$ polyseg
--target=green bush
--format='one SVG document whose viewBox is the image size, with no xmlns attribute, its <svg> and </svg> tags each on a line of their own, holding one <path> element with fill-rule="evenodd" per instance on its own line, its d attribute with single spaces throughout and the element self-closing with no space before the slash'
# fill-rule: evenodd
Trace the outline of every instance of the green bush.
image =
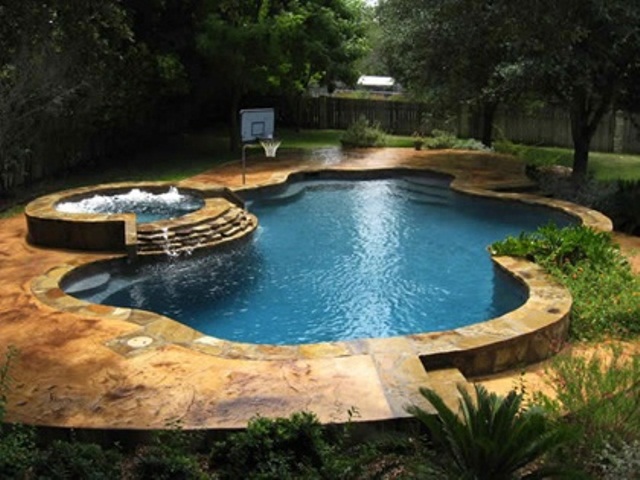
<svg viewBox="0 0 640 480">
<path fill-rule="evenodd" d="M 569 227 L 561 229 L 552 224 L 541 228 L 531 234 L 523 234 L 494 243 L 490 248 L 491 254 L 518 256 L 534 261 L 542 266 L 569 289 L 573 297 L 572 316 L 570 333 L 573 338 L 584 340 L 595 339 L 608 335 L 622 338 L 640 333 L 640 279 L 634 275 L 628 263 L 608 233 L 598 232 L 583 226 Z"/>
<path fill-rule="evenodd" d="M 480 385 L 475 385 L 475 399 L 461 386 L 459 390 L 461 396 L 459 414 L 448 407 L 440 396 L 434 390 L 421 388 L 420 392 L 436 411 L 435 416 L 416 406 L 411 406 L 406 410 L 426 426 L 434 441 L 446 454 L 443 464 L 452 478 L 484 479 L 493 480 L 510 479 L 526 468 L 529 474 L 541 479 L 545 475 L 557 475 L 569 472 L 563 468 L 540 464 L 540 459 L 570 439 L 569 430 L 549 421 L 541 409 L 533 408 L 526 409 L 522 407 L 523 394 L 512 390 L 505 398 L 489 392 Z"/>
<path fill-rule="evenodd" d="M 616 229 L 634 235 L 640 235 L 640 181 L 621 181 L 617 182 L 617 187 L 611 196 L 603 201 L 594 207 L 599 208 L 612 219 Z"/>
<path fill-rule="evenodd" d="M 479 141 L 474 139 L 462 139 L 458 138 L 452 133 L 442 130 L 434 129 L 432 132 L 432 136 L 426 140 L 426 146 L 430 149 L 450 149 L 473 150 L 487 150 L 487 147 Z"/>
<path fill-rule="evenodd" d="M 11 381 L 10 372 L 11 366 L 17 355 L 17 350 L 11 346 L 5 353 L 5 360 L 0 366 L 0 479 L 19 479 L 24 478 L 25 474 L 31 467 L 35 458 L 35 431 L 30 427 L 19 425 L 2 425 L 6 411 L 7 396 Z"/>
<path fill-rule="evenodd" d="M 623 454 L 621 448 L 640 442 L 640 356 L 624 359 L 618 348 L 612 348 L 610 353 L 597 354 L 587 358 L 572 356 L 560 356 L 555 358 L 552 364 L 549 384 L 556 390 L 553 399 L 541 393 L 536 396 L 536 401 L 565 422 L 578 429 L 579 434 L 574 442 L 567 446 L 564 455 L 588 466 L 590 470 L 601 473 L 621 459 L 617 454 L 635 458 L 636 463 L 640 461 L 639 454 Z M 623 475 L 616 478 L 631 478 Z"/>
<path fill-rule="evenodd" d="M 427 148 L 432 149 L 450 149 L 454 148 L 458 140 L 456 136 L 449 132 L 441 130 L 434 129 L 430 137 L 426 140 L 426 144 Z"/>
<path fill-rule="evenodd" d="M 215 444 L 210 455 L 210 467 L 223 479 L 271 479 L 278 480 L 285 479 L 324 478 L 328 479 L 347 478 L 353 473 L 348 461 L 341 458 L 336 447 L 337 443 L 331 443 L 324 429 L 313 414 L 299 411 L 288 418 L 271 419 L 258 417 L 251 420 L 246 430 L 229 436 L 227 440 Z"/>
<path fill-rule="evenodd" d="M 113 449 L 107 450 L 96 444 L 77 442 L 71 442 L 56 440 L 45 449 L 40 452 L 34 464 L 33 472 L 38 479 L 67 480 L 109 480 L 121 478 L 122 474 L 121 467 L 122 457 L 119 451 Z"/>
<path fill-rule="evenodd" d="M 155 445 L 151 445 L 140 448 L 137 452 L 133 460 L 132 467 L 132 474 L 134 479 L 145 480 L 198 480 L 207 478 L 201 467 L 197 457 L 194 453 L 175 451 L 165 446 Z"/>
<path fill-rule="evenodd" d="M 201 466 L 200 457 L 197 452 L 203 442 L 203 436 L 201 432 L 184 431 L 179 424 L 171 424 L 167 430 L 155 432 L 151 444 L 138 449 L 132 463 L 132 474 L 135 479 L 146 480 L 197 480 L 207 478 Z"/>
<path fill-rule="evenodd" d="M 17 425 L 8 426 L 4 424 L 0 430 L 0 478 L 9 480 L 26 478 L 26 474 L 31 468 L 35 462 L 37 453 L 35 439 L 35 430 L 29 426 Z"/>
<path fill-rule="evenodd" d="M 382 147 L 386 145 L 387 141 L 386 135 L 380 128 L 379 124 L 370 122 L 366 117 L 362 116 L 343 133 L 340 141 L 344 147 Z"/>
</svg>

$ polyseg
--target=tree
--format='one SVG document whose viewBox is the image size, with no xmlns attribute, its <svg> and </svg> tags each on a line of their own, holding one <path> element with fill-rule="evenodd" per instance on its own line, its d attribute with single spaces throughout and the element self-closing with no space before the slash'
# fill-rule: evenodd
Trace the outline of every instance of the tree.
<svg viewBox="0 0 640 480">
<path fill-rule="evenodd" d="M 265 0 L 242 1 L 236 0 L 211 1 L 206 4 L 205 10 L 206 14 L 197 41 L 199 49 L 209 64 L 212 84 L 225 93 L 229 104 L 229 122 L 231 129 L 232 148 L 239 145 L 237 113 L 243 98 L 251 93 L 263 94 L 269 92 L 292 94 L 301 94 L 312 80 L 331 85 L 338 81 L 353 81 L 355 76 L 354 63 L 364 51 L 362 40 L 364 34 L 361 23 L 363 4 L 360 0 L 304 0 L 300 1 L 290 0 L 273 1 Z"/>
<path fill-rule="evenodd" d="M 481 142 L 491 147 L 493 117 L 499 103 L 515 99 L 524 89 L 523 78 L 517 64 L 514 60 L 512 47 L 515 30 L 512 22 L 505 18 L 506 3 L 500 1 L 454 0 L 384 0 L 379 7 L 379 17 L 383 32 L 385 57 L 393 75 L 411 90 L 423 93 L 435 103 L 457 109 L 460 104 L 469 104 L 482 112 L 482 129 Z"/>
<path fill-rule="evenodd" d="M 604 114 L 612 108 L 622 106 L 640 112 L 640 85 L 637 80 L 640 72 L 640 2 L 624 0 L 539 0 L 535 2 L 520 0 L 383 0 L 379 12 L 386 41 L 387 57 L 395 75 L 410 87 L 427 92 L 433 97 L 444 99 L 449 104 L 470 103 L 482 108 L 484 118 L 483 143 L 490 144 L 492 115 L 499 102 L 511 101 L 526 92 L 548 101 L 564 106 L 570 114 L 574 151 L 573 176 L 578 179 L 586 175 L 591 140 Z"/>
<path fill-rule="evenodd" d="M 31 178 L 37 178 L 48 172 L 50 160 L 59 152 L 63 168 L 74 164 L 82 147 L 82 134 L 93 125 L 87 118 L 88 112 L 96 112 L 106 99 L 105 87 L 110 73 L 120 60 L 121 50 L 130 44 L 131 32 L 124 12 L 117 1 L 98 1 L 86 0 L 72 4 L 59 0 L 46 3 L 26 0 L 22 2 L 11 2 L 0 7 L 5 28 L 0 32 L 0 173 L 2 177 L 1 191 L 6 191 Z"/>
<path fill-rule="evenodd" d="M 557 102 L 566 107 L 570 114 L 574 151 L 573 174 L 577 180 L 587 173 L 589 151 L 592 138 L 602 118 L 612 107 L 623 106 L 638 111 L 640 94 L 640 2 L 624 0 L 569 0 L 565 1 L 543 0 L 529 4 L 523 12 L 515 8 L 512 17 L 520 16 L 524 34 L 519 49 L 526 62 L 528 75 L 535 80 L 535 88 L 550 100 Z"/>
</svg>

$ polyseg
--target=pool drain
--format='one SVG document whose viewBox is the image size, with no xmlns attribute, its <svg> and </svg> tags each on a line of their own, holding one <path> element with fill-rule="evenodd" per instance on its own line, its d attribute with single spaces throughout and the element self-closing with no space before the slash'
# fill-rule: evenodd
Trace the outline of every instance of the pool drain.
<svg viewBox="0 0 640 480">
<path fill-rule="evenodd" d="M 127 346 L 128 346 L 132 348 L 142 348 L 148 346 L 152 343 L 153 343 L 153 338 L 146 336 L 135 336 L 137 337 L 133 337 L 126 341 Z"/>
</svg>

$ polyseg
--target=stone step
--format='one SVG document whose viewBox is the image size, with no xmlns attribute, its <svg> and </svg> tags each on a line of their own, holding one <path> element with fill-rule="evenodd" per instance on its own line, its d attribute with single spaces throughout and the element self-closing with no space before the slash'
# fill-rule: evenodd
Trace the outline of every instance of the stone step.
<svg viewBox="0 0 640 480">
<path fill-rule="evenodd" d="M 255 227 L 256 221 L 242 209 L 233 208 L 223 215 L 206 221 L 202 221 L 192 226 L 188 225 L 183 225 L 165 230 L 156 229 L 139 232 L 137 249 L 139 254 L 166 254 L 168 251 L 174 253 L 190 252 L 196 249 L 214 246 L 222 240 L 239 235 Z"/>
<path fill-rule="evenodd" d="M 395 416 L 402 417 L 410 417 L 405 408 L 413 404 L 431 413 L 436 412 L 420 392 L 420 387 L 432 389 L 441 396 L 447 405 L 456 412 L 458 408 L 460 395 L 458 389 L 458 384 L 466 389 L 470 389 L 470 384 L 458 369 L 452 368 L 430 371 L 426 371 L 419 357 L 410 353 L 391 352 L 393 353 L 377 353 L 373 355 L 379 378 L 389 405 Z"/>
</svg>

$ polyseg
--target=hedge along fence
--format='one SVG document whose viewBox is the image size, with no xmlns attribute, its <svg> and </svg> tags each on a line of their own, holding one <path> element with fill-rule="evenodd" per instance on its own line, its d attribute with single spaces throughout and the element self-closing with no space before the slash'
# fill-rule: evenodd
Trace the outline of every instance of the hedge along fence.
<svg viewBox="0 0 640 480">
<path fill-rule="evenodd" d="M 406 102 L 395 100 L 370 100 L 330 97 L 303 98 L 301 102 L 299 123 L 301 127 L 323 129 L 346 129 L 361 116 L 378 123 L 386 131 L 394 134 L 409 135 L 421 128 L 423 119 L 428 118 L 430 111 L 426 104 Z M 501 136 L 517 143 L 535 144 L 573 148 L 569 113 L 558 107 L 549 106 L 530 112 L 515 108 L 499 108 L 494 121 L 495 137 Z M 592 151 L 640 153 L 640 129 L 632 122 L 629 114 L 622 112 L 610 112 L 604 116 L 592 140 Z M 480 118 L 466 107 L 462 107 L 452 119 L 429 119 L 428 130 L 436 128 L 449 130 L 461 137 L 479 137 L 482 125 Z"/>
</svg>

